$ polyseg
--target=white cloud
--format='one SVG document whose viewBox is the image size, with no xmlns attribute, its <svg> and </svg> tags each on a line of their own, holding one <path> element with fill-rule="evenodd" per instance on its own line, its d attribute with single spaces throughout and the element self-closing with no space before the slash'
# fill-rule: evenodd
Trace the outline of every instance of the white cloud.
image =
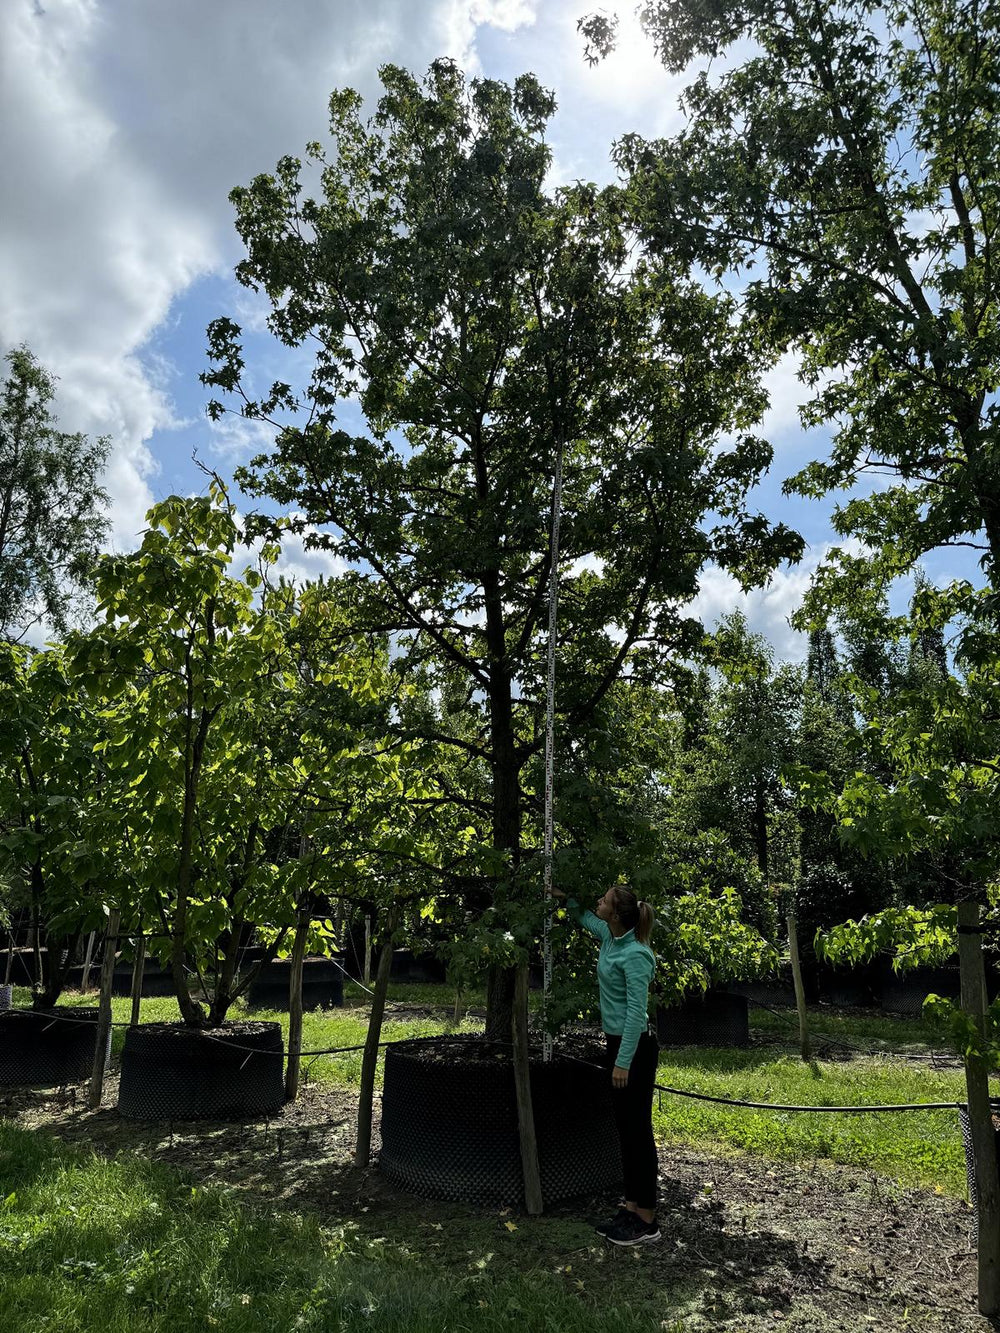
<svg viewBox="0 0 1000 1333">
<path fill-rule="evenodd" d="M 789 570 L 779 570 L 764 588 L 743 593 L 735 579 L 725 571 L 713 566 L 703 571 L 698 595 L 690 607 L 691 613 L 700 619 L 710 631 L 720 618 L 738 609 L 743 612 L 752 631 L 763 635 L 772 646 L 778 661 L 799 661 L 805 658 L 808 646 L 806 636 L 793 630 L 787 619 L 800 604 L 819 562 L 817 557 Z"/>
<path fill-rule="evenodd" d="M 439 54 L 471 58 L 480 24 L 492 24 L 509 34 L 531 21 L 536 7 L 527 0 L 371 0 L 365 4 L 311 0 L 281 5 L 264 0 L 53 0 L 6 0 L 0 8 L 4 77 L 0 84 L 0 123 L 7 128 L 0 168 L 0 347 L 25 341 L 62 382 L 58 408 L 63 428 L 112 435 L 114 453 L 108 473 L 115 546 L 131 546 L 152 497 L 148 481 L 157 469 L 149 439 L 177 424 L 161 368 L 146 362 L 142 349 L 198 277 L 228 272 L 239 252 L 227 192 L 324 133 L 329 92 L 347 83 L 374 94 L 377 66 L 391 60 L 421 71 Z"/>
</svg>

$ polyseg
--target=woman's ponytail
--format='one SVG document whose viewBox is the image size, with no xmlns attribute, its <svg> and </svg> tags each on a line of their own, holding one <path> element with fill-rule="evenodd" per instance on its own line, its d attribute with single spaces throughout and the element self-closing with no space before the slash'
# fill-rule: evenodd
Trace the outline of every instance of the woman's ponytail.
<svg viewBox="0 0 1000 1333">
<path fill-rule="evenodd" d="M 638 903 L 638 919 L 635 929 L 635 936 L 640 943 L 648 945 L 655 923 L 654 913 L 649 903 L 641 899 Z"/>
</svg>

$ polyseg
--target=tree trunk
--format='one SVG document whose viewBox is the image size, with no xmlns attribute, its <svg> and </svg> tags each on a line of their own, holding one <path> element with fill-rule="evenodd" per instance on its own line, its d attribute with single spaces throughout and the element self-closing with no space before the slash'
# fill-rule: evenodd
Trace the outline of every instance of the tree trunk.
<svg viewBox="0 0 1000 1333">
<path fill-rule="evenodd" d="M 509 1041 L 514 1010 L 515 969 L 494 964 L 488 969 L 486 991 L 486 1015 L 485 1036 L 488 1041 L 505 1044 Z"/>
<path fill-rule="evenodd" d="M 767 815 L 766 789 L 762 778 L 758 778 L 755 783 L 754 834 L 757 858 L 760 871 L 766 884 L 769 877 L 769 849 Z"/>
<path fill-rule="evenodd" d="M 285 1099 L 290 1102 L 295 1100 L 298 1093 L 302 1037 L 303 1003 L 303 966 L 311 921 L 308 914 L 301 914 L 297 923 L 290 960 L 288 1051 L 285 1080 Z"/>
<path fill-rule="evenodd" d="M 355 1164 L 366 1168 L 370 1155 L 375 1075 L 393 952 L 396 914 L 393 910 L 389 916 L 384 940 L 379 957 L 362 1065 L 360 1085 Z"/>
<path fill-rule="evenodd" d="M 146 940 L 140 933 L 140 937 L 136 942 L 136 951 L 132 974 L 130 1026 L 136 1027 L 139 1023 L 143 981 L 146 946 Z M 140 923 L 140 932 L 142 928 Z"/>
<path fill-rule="evenodd" d="M 372 935 L 371 930 L 372 922 L 370 914 L 364 917 L 364 948 L 363 971 L 363 984 L 369 987 L 371 980 L 372 942 Z"/>
<path fill-rule="evenodd" d="M 980 1313 L 990 1318 L 1000 1312 L 1000 1180 L 998 1176 L 997 1149 L 989 1093 L 989 1061 L 974 1055 L 965 1058 L 966 1083 L 978 1208 L 978 1297 Z M 987 1001 L 978 904 L 970 899 L 958 903 L 958 934 L 962 1009 L 972 1019 L 980 1033 L 984 1033 Z"/>
<path fill-rule="evenodd" d="M 89 990 L 89 985 L 91 965 L 96 931 L 91 931 L 88 936 L 82 968 L 81 983 L 81 993 L 86 994 Z"/>
<path fill-rule="evenodd" d="M 99 1005 L 94 1062 L 89 1089 L 89 1105 L 92 1110 L 99 1108 L 102 1096 L 106 1062 L 106 1053 L 112 1018 L 112 990 L 119 921 L 119 913 L 113 910 L 109 916 L 101 968 Z"/>
<path fill-rule="evenodd" d="M 528 991 L 529 969 L 526 961 L 516 969 L 513 1011 L 512 1035 L 513 1039 L 513 1068 L 517 1100 L 519 1133 L 526 1211 L 531 1216 L 538 1216 L 544 1211 L 530 1081 L 530 1068 L 528 1042 Z"/>
<path fill-rule="evenodd" d="M 789 949 L 799 1024 L 800 1052 L 803 1061 L 809 1063 L 812 1058 L 807 1009 L 802 974 L 798 943 L 796 922 L 793 914 L 789 914 L 786 918 L 788 934 Z"/>
<path fill-rule="evenodd" d="M 185 968 L 187 911 L 193 876 L 193 849 L 195 821 L 201 765 L 212 715 L 203 708 L 199 716 L 197 733 L 185 754 L 185 777 L 177 876 L 177 889 L 171 963 L 172 975 L 181 1016 L 187 1026 L 202 1027 L 205 1021 L 205 1012 L 192 996 Z M 192 716 L 189 711 L 188 718 L 189 727 Z"/>
</svg>

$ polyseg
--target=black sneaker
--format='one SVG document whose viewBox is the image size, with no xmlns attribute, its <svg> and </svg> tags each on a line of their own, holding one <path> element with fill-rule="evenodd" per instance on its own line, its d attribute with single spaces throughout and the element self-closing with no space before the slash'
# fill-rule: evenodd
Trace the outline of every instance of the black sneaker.
<svg viewBox="0 0 1000 1333">
<path fill-rule="evenodd" d="M 629 1212 L 604 1235 L 610 1243 L 621 1246 L 636 1246 L 658 1242 L 661 1238 L 661 1233 L 656 1220 L 648 1224 L 636 1214 Z"/>
<path fill-rule="evenodd" d="M 624 1207 L 620 1207 L 614 1217 L 605 1221 L 595 1225 L 594 1230 L 603 1237 L 607 1237 L 609 1233 L 626 1219 L 634 1214 L 629 1210 Z"/>
</svg>

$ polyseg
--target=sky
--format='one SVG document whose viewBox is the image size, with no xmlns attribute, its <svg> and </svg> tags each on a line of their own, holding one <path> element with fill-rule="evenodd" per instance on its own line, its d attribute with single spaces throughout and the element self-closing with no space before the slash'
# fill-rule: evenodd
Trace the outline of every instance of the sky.
<svg viewBox="0 0 1000 1333">
<path fill-rule="evenodd" d="M 612 143 L 627 131 L 655 138 L 681 126 L 678 95 L 686 80 L 666 75 L 625 3 L 616 52 L 597 67 L 587 66 L 576 24 L 594 5 L 583 0 L 265 0 L 4 0 L 0 7 L 0 199 L 0 352 L 24 342 L 59 380 L 56 409 L 61 429 L 111 436 L 112 448 L 105 484 L 111 498 L 111 548 L 124 552 L 138 545 L 147 507 L 170 494 L 204 489 L 192 454 L 227 478 L 261 443 L 244 422 L 210 423 L 205 416 L 206 325 L 219 314 L 234 318 L 247 332 L 247 358 L 268 381 L 278 352 L 261 327 L 264 311 L 231 276 L 242 254 L 227 193 L 325 134 L 330 91 L 353 86 L 374 106 L 380 65 L 394 62 L 422 74 L 434 58 L 451 56 L 469 73 L 510 80 L 529 69 L 555 93 L 560 107 L 550 129 L 553 181 L 613 181 Z M 784 659 L 801 659 L 806 645 L 786 624 L 820 558 L 835 540 L 829 525 L 830 504 L 783 498 L 781 480 L 826 451 L 827 436 L 800 428 L 796 408 L 805 395 L 788 358 L 768 378 L 771 406 L 761 429 L 775 449 L 775 462 L 757 497 L 757 507 L 803 532 L 809 547 L 801 564 L 777 572 L 768 587 L 743 598 L 727 575 L 708 570 L 695 609 L 709 623 L 738 604 Z M 331 556 L 287 546 L 281 568 L 300 579 L 332 571 Z"/>
</svg>

